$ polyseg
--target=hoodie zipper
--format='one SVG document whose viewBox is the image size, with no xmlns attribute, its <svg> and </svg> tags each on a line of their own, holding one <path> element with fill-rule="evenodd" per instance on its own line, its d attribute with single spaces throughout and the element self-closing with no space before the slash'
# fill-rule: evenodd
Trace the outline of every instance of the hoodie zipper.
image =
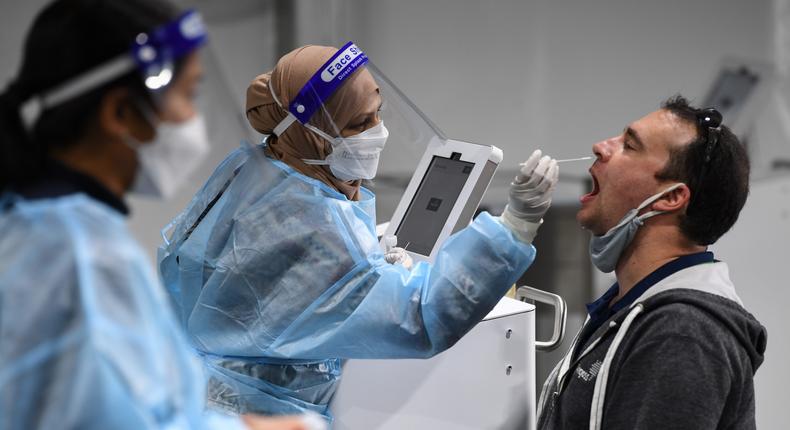
<svg viewBox="0 0 790 430">
<path fill-rule="evenodd" d="M 619 325 L 616 321 L 610 321 L 605 331 L 599 335 L 569 366 L 568 369 L 560 378 L 558 388 L 554 394 L 558 396 L 563 390 L 567 381 L 567 376 L 571 373 L 571 369 L 575 368 L 584 357 L 588 354 L 599 344 L 606 334 Z M 569 354 L 572 354 L 575 349 L 576 345 L 572 344 Z M 579 334 L 577 334 L 577 340 L 582 331 L 580 330 Z"/>
</svg>

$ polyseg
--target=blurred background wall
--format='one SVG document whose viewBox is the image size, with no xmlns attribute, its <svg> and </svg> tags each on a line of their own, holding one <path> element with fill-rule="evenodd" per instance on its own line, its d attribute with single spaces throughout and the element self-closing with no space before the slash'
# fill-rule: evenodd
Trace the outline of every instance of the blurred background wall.
<svg viewBox="0 0 790 430">
<path fill-rule="evenodd" d="M 272 68 L 279 56 L 304 43 L 339 45 L 353 39 L 390 78 L 451 138 L 495 145 L 504 150 L 505 159 L 482 205 L 496 212 L 504 206 L 508 181 L 517 164 L 538 147 L 559 159 L 589 155 L 592 143 L 619 133 L 626 124 L 659 107 L 660 101 L 679 92 L 701 103 L 725 58 L 736 58 L 775 65 L 786 73 L 790 62 L 789 0 L 666 0 L 659 2 L 643 0 L 396 0 L 195 0 L 181 2 L 201 9 L 211 32 L 210 50 L 205 53 L 208 72 L 219 76 L 219 84 L 207 89 L 209 100 L 223 100 L 223 115 L 212 122 L 213 150 L 210 158 L 176 199 L 164 204 L 132 198 L 131 227 L 153 258 L 161 237 L 158 231 L 183 208 L 217 163 L 243 139 L 260 139 L 243 121 L 244 92 L 251 78 Z M 779 428 L 786 420 L 782 410 L 790 375 L 783 363 L 790 360 L 790 342 L 784 332 L 789 322 L 782 309 L 790 300 L 790 283 L 782 268 L 789 254 L 784 244 L 790 242 L 790 183 L 785 175 L 763 175 L 754 182 L 752 196 L 735 231 L 714 248 L 718 257 L 730 263 L 733 277 L 746 306 L 767 326 L 770 334 L 766 363 L 757 376 L 758 428 Z M 563 164 L 560 188 L 538 239 L 539 258 L 522 281 L 563 295 L 569 303 L 569 338 L 586 316 L 583 305 L 611 285 L 612 277 L 595 272 L 586 255 L 587 236 L 574 222 L 578 196 L 589 188 L 585 163 Z M 0 84 L 6 85 L 17 72 L 24 34 L 45 0 L 0 0 Z M 386 147 L 380 171 L 404 182 L 371 184 L 378 191 L 380 223 L 391 214 L 415 166 L 403 163 L 397 147 Z M 538 385 L 562 351 L 538 356 Z M 781 133 L 764 138 L 760 145 L 785 150 L 790 146 Z M 550 330 L 545 315 L 539 315 L 539 336 L 547 337 Z"/>
</svg>

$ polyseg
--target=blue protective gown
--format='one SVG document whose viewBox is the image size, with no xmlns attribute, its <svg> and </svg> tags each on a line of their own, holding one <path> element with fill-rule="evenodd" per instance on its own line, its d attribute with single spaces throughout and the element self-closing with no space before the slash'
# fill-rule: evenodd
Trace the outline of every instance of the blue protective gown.
<svg viewBox="0 0 790 430">
<path fill-rule="evenodd" d="M 205 376 L 170 309 L 165 295 L 146 258 L 131 236 L 120 213 L 84 194 L 71 194 L 62 197 L 28 200 L 6 193 L 0 196 L 0 429 L 162 429 L 243 428 L 238 419 L 204 412 Z"/>
<path fill-rule="evenodd" d="M 281 162 L 265 158 L 261 146 L 244 146 L 227 157 L 185 210 L 170 226 L 169 240 L 160 250 L 159 269 L 191 340 L 203 356 L 210 373 L 209 403 L 238 413 L 253 412 L 272 414 L 296 413 L 308 409 L 328 416 L 328 405 L 341 374 L 341 358 L 427 358 L 449 348 L 487 314 L 534 260 L 535 248 L 520 241 L 496 219 L 484 212 L 467 228 L 449 238 L 433 264 L 417 263 L 411 271 L 385 262 L 375 234 L 375 197 L 363 188 L 361 201 L 355 202 L 321 182 L 305 176 Z"/>
</svg>

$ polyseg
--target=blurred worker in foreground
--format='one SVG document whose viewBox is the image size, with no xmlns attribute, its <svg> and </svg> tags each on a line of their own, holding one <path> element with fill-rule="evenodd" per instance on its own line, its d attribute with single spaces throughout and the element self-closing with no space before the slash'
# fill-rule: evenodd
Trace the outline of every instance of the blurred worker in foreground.
<svg viewBox="0 0 790 430">
<path fill-rule="evenodd" d="M 0 99 L 0 429 L 198 429 L 202 428 L 292 430 L 309 429 L 303 418 L 266 419 L 250 416 L 241 419 L 204 411 L 205 378 L 167 304 L 158 280 L 126 226 L 127 207 L 123 199 L 128 192 L 164 196 L 173 192 L 209 149 L 205 128 L 194 103 L 202 71 L 197 49 L 207 38 L 199 15 L 193 11 L 179 14 L 169 5 L 151 0 L 57 0 L 36 17 L 26 41 L 21 72 Z"/>
<path fill-rule="evenodd" d="M 257 76 L 247 91 L 247 117 L 252 127 L 267 136 L 260 146 L 246 146 L 229 155 L 174 223 L 160 256 L 160 272 L 179 309 L 187 333 L 210 369 L 209 401 L 217 407 L 240 413 L 295 413 L 308 410 L 323 414 L 331 421 L 328 406 L 340 378 L 342 358 L 427 358 L 447 349 L 482 319 L 530 265 L 536 254 L 531 242 L 549 206 L 558 175 L 556 161 L 536 150 L 511 185 L 509 204 L 500 218 L 485 212 L 443 244 L 434 263 L 421 262 L 412 266 L 403 248 L 384 254 L 376 238 L 375 196 L 361 185 L 361 180 L 375 178 L 380 154 L 388 138 L 426 128 L 419 112 L 370 64 L 364 52 L 351 42 L 342 48 L 303 46 L 282 57 L 272 72 Z M 411 121 L 390 122 L 389 112 L 400 112 Z"/>
</svg>

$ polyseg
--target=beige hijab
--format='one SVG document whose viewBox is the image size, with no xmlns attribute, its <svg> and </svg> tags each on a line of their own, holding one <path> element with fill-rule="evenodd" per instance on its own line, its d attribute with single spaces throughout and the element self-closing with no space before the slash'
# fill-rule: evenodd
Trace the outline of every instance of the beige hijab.
<svg viewBox="0 0 790 430">
<path fill-rule="evenodd" d="M 317 70 L 337 52 L 337 48 L 310 45 L 295 49 L 280 59 L 274 69 L 255 78 L 247 89 L 246 112 L 247 118 L 252 127 L 259 132 L 270 135 L 266 151 L 267 155 L 284 162 L 306 176 L 322 181 L 345 195 L 351 200 L 359 200 L 360 181 L 343 181 L 333 176 L 328 166 L 308 165 L 301 159 L 325 159 L 332 150 L 330 143 L 297 122 L 293 124 L 278 137 L 273 134 L 273 130 L 287 115 L 286 109 L 297 94 Z M 338 130 L 343 130 L 365 105 L 364 101 L 378 92 L 378 86 L 367 69 L 360 69 L 350 76 L 325 105 Z M 328 122 L 311 120 L 311 123 L 332 136 L 337 134 Z M 281 108 L 275 101 L 270 91 L 271 84 L 278 98 L 285 108 Z"/>
</svg>

